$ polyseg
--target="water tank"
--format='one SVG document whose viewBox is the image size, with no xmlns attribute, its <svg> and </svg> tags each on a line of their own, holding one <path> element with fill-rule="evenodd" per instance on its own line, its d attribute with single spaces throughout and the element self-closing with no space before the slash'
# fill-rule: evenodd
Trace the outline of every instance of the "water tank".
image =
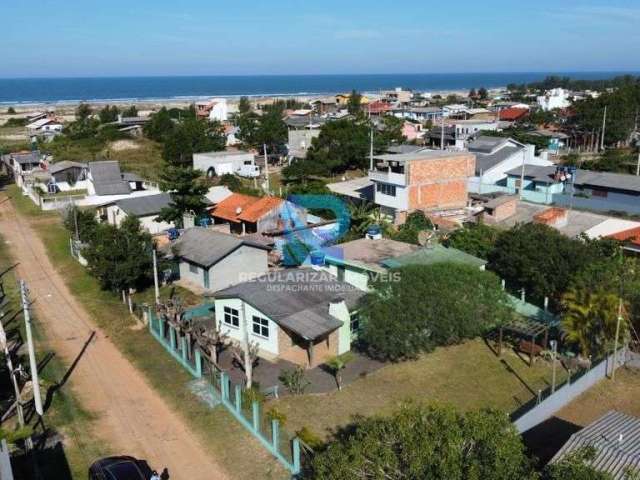
<svg viewBox="0 0 640 480">
<path fill-rule="evenodd" d="M 382 231 L 380 226 L 378 225 L 372 225 L 367 228 L 366 234 L 366 238 L 373 240 L 377 240 L 382 238 Z"/>
<path fill-rule="evenodd" d="M 320 266 L 324 265 L 325 261 L 325 254 L 323 251 L 317 250 L 318 251 L 313 251 L 310 253 L 310 257 L 311 265 L 316 266 Z"/>
</svg>

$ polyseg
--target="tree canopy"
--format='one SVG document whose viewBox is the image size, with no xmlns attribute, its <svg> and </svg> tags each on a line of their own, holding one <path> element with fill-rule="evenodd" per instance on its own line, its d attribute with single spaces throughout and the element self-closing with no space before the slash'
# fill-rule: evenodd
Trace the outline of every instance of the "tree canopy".
<svg viewBox="0 0 640 480">
<path fill-rule="evenodd" d="M 501 287 L 500 280 L 493 273 L 480 270 L 476 267 L 455 263 L 437 263 L 430 265 L 412 265 L 390 270 L 389 275 L 374 282 L 373 291 L 365 297 L 360 311 L 363 325 L 360 338 L 371 354 L 379 358 L 394 360 L 413 358 L 421 353 L 430 351 L 437 346 L 453 344 L 469 338 L 475 338 L 512 317 L 506 294 Z"/>
<path fill-rule="evenodd" d="M 72 206 L 65 211 L 64 222 L 65 228 L 71 233 L 74 240 L 77 232 L 78 240 L 87 243 L 93 240 L 98 224 L 95 214 L 92 210 L 84 210 L 80 209 L 76 206 Z"/>
<path fill-rule="evenodd" d="M 603 245 L 597 241 L 590 242 L 565 236 L 557 230 L 542 224 L 530 223 L 518 225 L 499 235 L 494 248 L 489 255 L 489 268 L 503 278 L 511 289 L 519 290 L 524 287 L 528 298 L 538 305 L 542 305 L 544 297 L 549 297 L 553 307 L 557 305 L 561 296 L 567 289 L 571 278 L 591 263 L 610 254 L 609 250 L 599 248 Z"/>
<path fill-rule="evenodd" d="M 144 127 L 144 132 L 147 137 L 158 142 L 164 142 L 174 132 L 176 125 L 166 107 L 162 107 L 158 112 L 154 113 Z"/>
<path fill-rule="evenodd" d="M 453 232 L 449 236 L 445 241 L 446 246 L 458 249 L 482 259 L 488 259 L 490 253 L 494 247 L 500 232 L 497 228 L 485 224 L 467 223 L 464 227 Z"/>
<path fill-rule="evenodd" d="M 150 234 L 141 230 L 139 220 L 134 217 L 127 217 L 119 227 L 104 223 L 97 226 L 95 234 L 83 252 L 83 256 L 87 259 L 88 269 L 98 280 L 102 289 L 116 292 L 148 285 L 152 277 L 152 259 L 151 255 L 152 241 Z"/>
<path fill-rule="evenodd" d="M 226 138 L 224 134 L 224 130 L 220 122 L 210 122 L 193 118 L 186 118 L 177 124 L 173 130 L 167 135 L 164 141 L 163 154 L 163 158 L 172 165 L 183 164 L 191 164 L 193 153 L 224 150 L 226 143 Z"/>
<path fill-rule="evenodd" d="M 462 414 L 451 407 L 441 406 L 405 405 L 389 417 L 360 418 L 352 425 L 339 432 L 326 448 L 315 455 L 304 478 L 314 479 L 350 480 L 355 479 L 402 480 L 446 479 L 451 480 L 523 480 L 535 478 L 519 435 L 504 412 L 489 410 L 473 411 Z"/>
</svg>

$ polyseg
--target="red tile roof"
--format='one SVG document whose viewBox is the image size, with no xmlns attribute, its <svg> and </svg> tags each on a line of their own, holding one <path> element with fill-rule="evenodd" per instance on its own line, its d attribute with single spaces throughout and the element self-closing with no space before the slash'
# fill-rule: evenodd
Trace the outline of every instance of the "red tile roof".
<svg viewBox="0 0 640 480">
<path fill-rule="evenodd" d="M 243 221 L 250 222 L 255 222 L 282 203 L 282 199 L 275 197 L 256 197 L 234 193 L 219 203 L 213 210 L 211 214 L 212 216 L 236 223 Z"/>
<path fill-rule="evenodd" d="M 610 238 L 621 241 L 626 242 L 632 243 L 632 244 L 640 246 L 640 227 L 636 227 L 631 229 L 626 230 L 607 236 Z"/>
<path fill-rule="evenodd" d="M 371 103 L 367 106 L 369 113 L 383 113 L 388 111 L 391 110 L 391 106 L 386 102 L 380 101 L 379 100 Z"/>
<path fill-rule="evenodd" d="M 521 119 L 529 113 L 529 109 L 519 108 L 507 108 L 499 111 L 499 116 L 500 120 L 507 121 L 515 121 Z"/>
</svg>

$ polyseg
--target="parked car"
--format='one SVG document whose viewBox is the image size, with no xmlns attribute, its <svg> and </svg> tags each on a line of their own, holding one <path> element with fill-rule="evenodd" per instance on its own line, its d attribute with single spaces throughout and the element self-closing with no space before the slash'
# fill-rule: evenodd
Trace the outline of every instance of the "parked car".
<svg viewBox="0 0 640 480">
<path fill-rule="evenodd" d="M 90 466 L 88 476 L 89 480 L 149 480 L 151 473 L 150 469 L 146 462 L 138 460 L 129 456 L 114 456 L 97 460 Z"/>
</svg>

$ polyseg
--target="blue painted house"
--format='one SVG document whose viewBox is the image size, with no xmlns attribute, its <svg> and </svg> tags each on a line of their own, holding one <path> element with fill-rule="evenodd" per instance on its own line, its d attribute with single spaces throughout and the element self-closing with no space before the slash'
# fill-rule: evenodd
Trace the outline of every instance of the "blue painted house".
<svg viewBox="0 0 640 480">
<path fill-rule="evenodd" d="M 524 175 L 521 166 L 507 172 L 507 191 L 522 195 L 523 200 L 536 203 L 561 205 L 600 211 L 616 211 L 640 214 L 640 176 L 605 172 L 600 172 L 578 169 L 572 174 L 560 166 L 542 166 L 524 165 Z"/>
</svg>

